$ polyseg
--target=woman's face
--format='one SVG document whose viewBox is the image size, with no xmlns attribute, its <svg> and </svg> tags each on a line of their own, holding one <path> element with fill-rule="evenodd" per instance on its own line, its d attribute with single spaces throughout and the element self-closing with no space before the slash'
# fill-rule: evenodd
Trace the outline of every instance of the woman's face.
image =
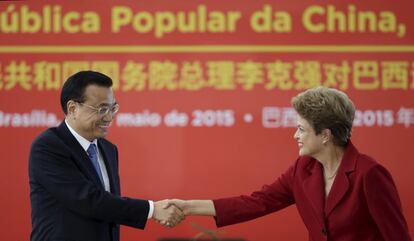
<svg viewBox="0 0 414 241">
<path fill-rule="evenodd" d="M 310 156 L 316 158 L 322 149 L 323 148 L 323 144 L 322 135 L 316 135 L 314 130 L 307 120 L 298 115 L 297 124 L 297 129 L 294 135 L 294 139 L 298 142 L 299 150 L 299 155 L 301 156 L 305 155 Z"/>
</svg>

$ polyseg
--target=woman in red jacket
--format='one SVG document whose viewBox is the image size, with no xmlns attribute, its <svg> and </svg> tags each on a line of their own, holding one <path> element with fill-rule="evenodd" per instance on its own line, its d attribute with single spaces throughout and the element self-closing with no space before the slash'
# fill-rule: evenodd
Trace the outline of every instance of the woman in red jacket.
<svg viewBox="0 0 414 241">
<path fill-rule="evenodd" d="M 366 155 L 359 153 L 350 140 L 355 108 L 352 102 L 343 92 L 333 89 L 322 87 L 317 87 L 301 93 L 292 99 L 292 105 L 298 114 L 297 129 L 294 136 L 299 148 L 299 156 L 292 166 L 273 183 L 249 195 L 211 200 L 191 200 L 187 201 L 175 199 L 170 201 L 169 205 L 175 205 L 183 210 L 186 215 L 203 215 L 214 216 L 218 227 L 242 222 L 266 215 L 284 208 L 295 203 L 309 233 L 309 240 L 314 241 L 410 241 L 409 231 L 403 214 L 399 197 L 395 185 L 389 172 L 372 158 Z"/>
</svg>

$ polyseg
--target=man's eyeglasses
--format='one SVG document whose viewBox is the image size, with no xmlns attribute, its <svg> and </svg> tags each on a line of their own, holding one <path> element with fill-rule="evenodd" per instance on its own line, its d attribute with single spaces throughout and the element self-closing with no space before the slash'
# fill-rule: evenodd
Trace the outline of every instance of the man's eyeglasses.
<svg viewBox="0 0 414 241">
<path fill-rule="evenodd" d="M 112 116 L 114 115 L 118 112 L 119 108 L 119 104 L 116 103 L 111 106 L 107 106 L 95 107 L 84 103 L 78 102 L 80 104 L 90 108 L 96 111 L 101 118 L 108 114 L 109 112 Z"/>
</svg>

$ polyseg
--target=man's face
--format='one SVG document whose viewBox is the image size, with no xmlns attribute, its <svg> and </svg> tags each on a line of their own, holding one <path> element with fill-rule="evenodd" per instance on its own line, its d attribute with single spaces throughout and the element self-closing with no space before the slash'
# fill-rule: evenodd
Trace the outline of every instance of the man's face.
<svg viewBox="0 0 414 241">
<path fill-rule="evenodd" d="M 114 117 L 112 113 L 110 112 L 102 116 L 98 114 L 98 109 L 102 107 L 108 107 L 110 108 L 116 104 L 113 94 L 112 88 L 105 87 L 94 85 L 90 85 L 86 87 L 84 95 L 86 100 L 82 103 L 74 102 L 73 115 L 71 119 L 71 123 L 76 132 L 85 138 L 91 141 L 97 138 L 105 137 L 107 133 L 109 127 Z"/>
</svg>

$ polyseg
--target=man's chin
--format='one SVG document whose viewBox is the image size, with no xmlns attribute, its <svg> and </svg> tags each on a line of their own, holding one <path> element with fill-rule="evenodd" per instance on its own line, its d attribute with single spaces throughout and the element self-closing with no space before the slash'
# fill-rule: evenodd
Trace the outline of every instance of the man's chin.
<svg viewBox="0 0 414 241">
<path fill-rule="evenodd" d="M 106 136 L 107 134 L 107 130 L 105 130 L 101 128 L 99 128 L 99 129 L 96 133 L 96 137 L 98 138 L 102 138 Z"/>
</svg>

